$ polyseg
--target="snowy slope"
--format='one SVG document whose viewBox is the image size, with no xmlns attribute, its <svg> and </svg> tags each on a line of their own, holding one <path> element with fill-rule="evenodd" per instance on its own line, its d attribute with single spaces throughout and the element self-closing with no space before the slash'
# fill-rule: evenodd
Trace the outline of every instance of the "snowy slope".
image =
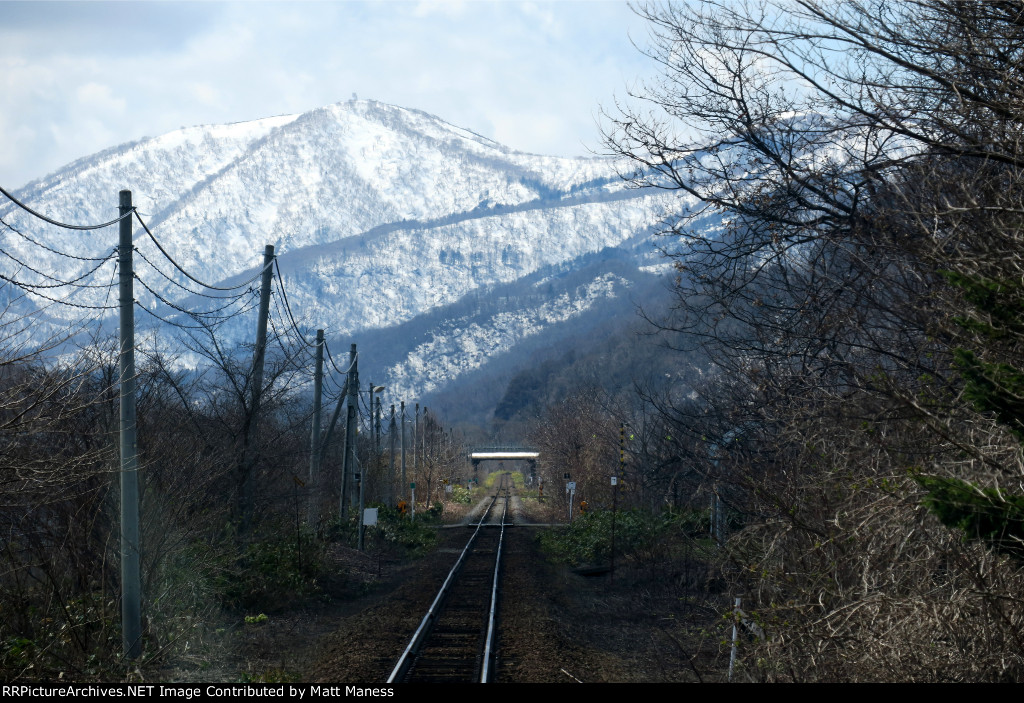
<svg viewBox="0 0 1024 703">
<path fill-rule="evenodd" d="M 193 127 L 114 148 L 80 160 L 15 192 L 31 207 L 64 222 L 101 222 L 115 217 L 119 189 L 132 189 L 135 204 L 170 256 L 197 279 L 216 284 L 248 280 L 259 270 L 264 244 L 274 244 L 291 308 L 304 335 L 324 327 L 335 351 L 364 335 L 429 318 L 437 325 L 429 343 L 412 341 L 387 367 L 388 382 L 415 395 L 513 348 L 519 340 L 566 322 L 626 285 L 620 280 L 599 277 L 518 310 L 512 302 L 465 327 L 457 320 L 435 320 L 430 313 L 474 296 L 482 301 L 497 287 L 525 280 L 543 270 L 569 270 L 593 253 L 615 247 L 637 267 L 655 265 L 649 234 L 665 211 L 680 207 L 676 193 L 628 190 L 617 176 L 614 162 L 599 158 L 558 158 L 520 153 L 425 113 L 371 101 L 350 101 L 295 115 L 229 125 Z M 9 227 L 0 232 L 0 273 L 15 280 L 53 287 L 34 289 L 18 309 L 45 308 L 43 318 L 63 324 L 86 317 L 103 318 L 109 311 L 49 304 L 53 298 L 99 307 L 113 306 L 114 261 L 106 262 L 80 282 L 97 287 L 60 287 L 56 282 L 85 275 L 100 263 L 70 258 L 108 256 L 116 244 L 116 227 L 94 232 L 69 231 L 42 224 L 9 203 L 2 203 L 0 217 Z M 141 307 L 167 320 L 195 323 L 174 309 L 211 310 L 224 304 L 189 292 L 205 292 L 177 271 L 136 226 L 136 297 Z M 240 344 L 251 339 L 252 312 L 225 322 L 220 334 Z M 272 310 L 280 329 L 289 325 L 277 293 Z M 139 327 L 161 324 L 141 314 Z M 226 313 L 253 300 L 251 292 Z"/>
</svg>

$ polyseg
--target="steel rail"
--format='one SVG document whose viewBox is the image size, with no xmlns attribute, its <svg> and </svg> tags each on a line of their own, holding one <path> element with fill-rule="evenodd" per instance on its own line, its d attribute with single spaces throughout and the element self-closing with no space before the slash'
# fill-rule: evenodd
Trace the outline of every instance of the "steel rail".
<svg viewBox="0 0 1024 703">
<path fill-rule="evenodd" d="M 491 664 L 494 651 L 494 640 L 496 629 L 495 625 L 498 596 L 501 556 L 502 556 L 503 540 L 510 493 L 506 485 L 505 504 L 501 519 L 501 528 L 498 545 L 496 551 L 496 557 L 490 603 L 487 629 L 480 681 L 482 683 L 490 683 L 490 678 L 492 674 L 492 668 Z"/>
<path fill-rule="evenodd" d="M 404 676 L 412 662 L 415 655 L 430 629 L 449 590 L 473 545 L 486 519 L 498 497 L 496 493 L 487 509 L 483 513 L 474 531 L 455 564 L 452 568 L 434 600 L 396 665 L 389 676 L 386 683 L 394 683 Z"/>
</svg>

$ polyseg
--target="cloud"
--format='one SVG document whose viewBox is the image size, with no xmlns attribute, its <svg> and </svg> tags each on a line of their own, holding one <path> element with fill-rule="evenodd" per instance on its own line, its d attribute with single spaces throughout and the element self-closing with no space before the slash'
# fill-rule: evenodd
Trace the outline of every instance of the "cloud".
<svg viewBox="0 0 1024 703">
<path fill-rule="evenodd" d="M 598 104 L 607 101 L 641 70 L 642 58 L 629 42 L 628 29 L 640 34 L 638 21 L 621 2 L 460 2 L 24 3 L 0 2 L 0 112 L 6 140 L 15 133 L 24 141 L 0 156 L 0 183 L 16 187 L 80 157 L 113 145 L 189 125 L 232 122 L 300 112 L 349 98 L 351 94 L 420 109 L 522 150 L 538 153 L 582 154 L 598 140 L 593 120 Z"/>
<path fill-rule="evenodd" d="M 109 85 L 93 82 L 88 82 L 78 86 L 75 92 L 77 101 L 80 107 L 94 114 L 106 114 L 114 116 L 119 116 L 124 114 L 128 102 L 125 97 L 115 96 Z"/>
<path fill-rule="evenodd" d="M 535 23 L 544 34 L 556 39 L 562 38 L 564 35 L 563 25 L 549 7 L 542 7 L 534 2 L 527 2 L 519 7 L 524 15 Z"/>
<path fill-rule="evenodd" d="M 467 3 L 463 0 L 422 0 L 416 3 L 412 11 L 413 16 L 421 18 L 431 15 L 440 14 L 450 18 L 456 18 L 460 16 L 465 12 Z"/>
</svg>

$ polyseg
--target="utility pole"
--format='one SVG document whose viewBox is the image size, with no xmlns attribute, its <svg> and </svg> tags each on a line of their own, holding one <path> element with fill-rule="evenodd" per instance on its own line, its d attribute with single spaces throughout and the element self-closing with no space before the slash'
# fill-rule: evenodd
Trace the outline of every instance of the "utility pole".
<svg viewBox="0 0 1024 703">
<path fill-rule="evenodd" d="M 266 341 L 272 278 L 272 265 L 274 258 L 274 245 L 265 245 L 256 344 L 253 363 L 251 412 L 244 435 L 244 444 L 242 466 L 242 532 L 248 532 L 254 508 L 255 496 L 255 454 L 250 447 L 258 427 L 266 347 Z"/>
<path fill-rule="evenodd" d="M 371 458 L 375 455 L 377 447 L 376 430 L 374 423 L 374 391 L 375 387 L 371 380 L 368 384 L 369 399 L 368 406 L 368 424 L 370 439 L 370 447 L 369 454 Z"/>
<path fill-rule="evenodd" d="M 377 457 L 377 450 L 376 429 L 374 423 L 374 397 L 375 387 L 371 380 L 368 384 L 369 399 L 368 408 L 368 419 L 370 442 L 367 465 L 362 467 L 360 472 L 358 506 L 358 530 L 357 547 L 359 551 L 363 551 L 364 543 L 365 488 L 370 470 L 376 471 Z"/>
<path fill-rule="evenodd" d="M 122 190 L 119 194 L 119 304 L 120 325 L 119 374 L 120 416 L 120 499 L 121 518 L 120 527 L 122 641 L 124 658 L 132 660 L 141 656 L 141 597 L 139 503 L 137 441 L 136 387 L 134 353 L 133 227 L 130 215 L 133 209 L 131 190 Z"/>
<path fill-rule="evenodd" d="M 308 523 L 315 532 L 319 525 L 319 490 L 318 485 L 320 469 L 321 425 L 324 339 L 324 329 L 317 329 L 316 339 L 313 410 L 311 436 L 311 447 L 308 489 Z"/>
<path fill-rule="evenodd" d="M 406 448 L 406 427 L 405 404 L 404 400 L 400 402 L 400 421 L 401 431 L 400 435 L 401 451 L 401 474 L 400 495 L 404 495 L 405 487 L 407 483 Z"/>
<path fill-rule="evenodd" d="M 342 479 L 341 503 L 340 507 L 342 518 L 347 519 L 349 504 L 355 496 L 350 495 L 349 486 L 354 477 L 356 458 L 356 433 L 358 393 L 358 377 L 356 344 L 352 343 L 350 351 L 350 366 L 348 374 L 348 391 L 346 429 L 346 439 Z"/>
<path fill-rule="evenodd" d="M 341 413 L 341 409 L 347 397 L 348 387 L 347 377 L 339 396 L 326 434 L 319 448 L 319 466 L 323 466 L 328 448 Z"/>
<path fill-rule="evenodd" d="M 377 456 L 379 457 L 381 450 L 382 424 L 381 426 L 382 404 L 379 392 L 376 397 L 375 420 L 375 451 Z"/>
<path fill-rule="evenodd" d="M 396 429 L 396 415 L 395 406 L 392 402 L 390 409 L 389 436 L 389 471 L 386 500 L 389 505 L 394 502 L 395 463 L 396 441 L 395 435 Z"/>
<path fill-rule="evenodd" d="M 413 476 L 414 482 L 418 477 L 419 473 L 418 457 L 419 417 L 419 403 L 415 403 L 415 411 L 413 433 L 412 443 L 413 457 Z"/>
<path fill-rule="evenodd" d="M 429 508 L 431 480 L 431 467 L 428 461 L 426 436 L 427 438 L 429 423 L 428 425 L 427 407 L 423 406 L 421 434 L 420 440 L 421 442 L 421 461 L 422 469 L 426 482 L 424 499 L 425 501 L 425 506 Z"/>
<path fill-rule="evenodd" d="M 422 415 L 423 421 L 423 426 L 421 430 L 421 450 L 424 467 L 425 469 L 427 465 L 427 437 L 429 424 L 427 414 L 428 410 L 426 406 L 424 406 Z"/>
<path fill-rule="evenodd" d="M 609 577 L 610 581 L 614 581 L 615 539 L 615 529 L 616 525 L 618 484 L 619 478 L 624 475 L 625 455 L 625 425 L 620 423 L 620 450 L 619 465 L 617 474 L 612 476 L 611 481 L 613 496 L 613 509 L 611 533 L 610 575 Z"/>
</svg>

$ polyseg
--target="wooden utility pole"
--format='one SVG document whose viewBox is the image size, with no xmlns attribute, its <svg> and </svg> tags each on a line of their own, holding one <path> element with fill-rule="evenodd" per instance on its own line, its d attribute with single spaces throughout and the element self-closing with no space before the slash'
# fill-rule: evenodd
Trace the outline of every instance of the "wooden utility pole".
<svg viewBox="0 0 1024 703">
<path fill-rule="evenodd" d="M 369 399 L 368 410 L 368 422 L 371 445 L 368 452 L 367 463 L 360 472 L 358 504 L 358 523 L 359 527 L 357 545 L 358 551 L 363 551 L 364 543 L 364 522 L 365 500 L 365 489 L 370 471 L 377 471 L 377 448 L 374 421 L 374 393 L 375 387 L 371 380 L 368 384 Z"/>
<path fill-rule="evenodd" d="M 401 453 L 401 482 L 399 494 L 404 497 L 407 483 L 406 444 L 406 429 L 405 404 L 404 400 L 400 402 L 400 423 L 401 429 L 400 433 Z"/>
<path fill-rule="evenodd" d="M 121 601 L 123 654 L 126 659 L 137 659 L 141 654 L 141 597 L 139 503 L 137 447 L 136 384 L 134 354 L 133 227 L 130 214 L 133 210 L 131 190 L 122 190 L 119 194 L 119 291 L 120 341 L 119 356 L 120 432 L 120 501 Z"/>
<path fill-rule="evenodd" d="M 389 435 L 389 474 L 387 484 L 386 500 L 389 505 L 394 502 L 394 493 L 396 453 L 396 440 L 395 433 L 397 428 L 396 423 L 396 414 L 395 405 L 391 403 L 390 410 Z"/>
<path fill-rule="evenodd" d="M 322 386 L 323 378 L 324 330 L 318 328 L 316 338 L 314 381 L 314 391 L 311 436 L 311 446 L 308 488 L 308 522 L 315 532 L 319 525 L 319 486 L 321 439 Z"/>
<path fill-rule="evenodd" d="M 354 497 L 349 490 L 351 482 L 354 478 L 356 462 L 356 444 L 358 389 L 357 350 L 356 344 L 352 343 L 350 351 L 350 365 L 347 382 L 348 386 L 346 429 L 346 438 L 342 477 L 342 487 L 340 503 L 341 514 L 343 519 L 347 518 L 349 505 Z"/>
<path fill-rule="evenodd" d="M 379 457 L 381 450 L 382 426 L 381 420 L 382 416 L 382 403 L 379 392 L 375 400 L 376 403 L 374 419 L 375 425 L 375 432 L 374 436 L 375 440 L 375 454 Z"/>
<path fill-rule="evenodd" d="M 325 461 L 326 453 L 331 441 L 338 420 L 340 416 L 342 406 L 347 398 L 348 388 L 348 381 L 346 377 L 341 393 L 338 398 L 327 432 L 319 448 L 319 466 L 323 466 Z"/>
<path fill-rule="evenodd" d="M 248 532 L 254 511 L 255 495 L 255 475 L 256 452 L 251 449 L 258 427 L 266 349 L 266 343 L 270 298 L 273 273 L 274 245 L 266 245 L 262 273 L 256 343 L 253 362 L 251 397 L 251 410 L 244 436 L 244 442 L 242 464 L 242 491 L 241 510 L 242 532 Z"/>
</svg>

